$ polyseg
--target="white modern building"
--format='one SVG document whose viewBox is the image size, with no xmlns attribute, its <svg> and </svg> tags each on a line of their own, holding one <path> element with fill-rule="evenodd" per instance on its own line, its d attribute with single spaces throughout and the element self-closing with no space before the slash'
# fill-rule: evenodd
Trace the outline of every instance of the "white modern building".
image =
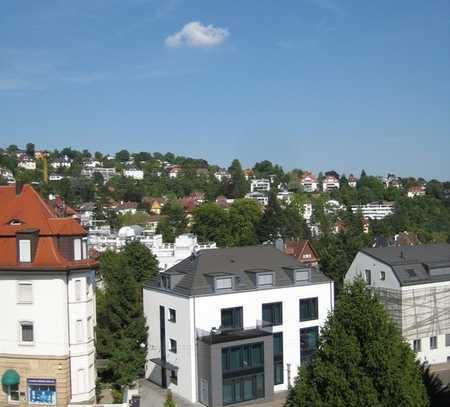
<svg viewBox="0 0 450 407">
<path fill-rule="evenodd" d="M 305 172 L 302 177 L 301 176 L 300 182 L 305 192 L 313 192 L 317 191 L 318 187 L 318 183 L 317 179 L 313 174 L 309 172 Z"/>
<path fill-rule="evenodd" d="M 18 167 L 27 170 L 36 170 L 36 161 L 32 159 L 24 158 L 25 159 L 21 159 L 18 163 Z"/>
<path fill-rule="evenodd" d="M 263 206 L 267 206 L 268 204 L 268 195 L 262 192 L 250 192 L 245 195 L 245 198 L 254 200 Z"/>
<path fill-rule="evenodd" d="M 345 281 L 350 282 L 359 277 L 363 278 L 377 293 L 386 310 L 397 324 L 405 340 L 409 342 L 420 360 L 433 364 L 450 363 L 450 285 L 450 244 L 434 244 L 428 245 L 404 246 L 362 249 L 356 256 L 346 274 Z"/>
<path fill-rule="evenodd" d="M 271 182 L 269 179 L 252 179 L 250 185 L 250 192 L 270 192 Z"/>
<path fill-rule="evenodd" d="M 196 236 L 189 233 L 181 235 L 175 238 L 175 243 L 164 243 L 161 234 L 154 234 L 136 225 L 134 226 L 126 226 L 120 229 L 116 234 L 104 229 L 96 229 L 90 230 L 89 237 L 89 246 L 97 251 L 101 253 L 107 250 L 119 251 L 130 241 L 136 240 L 140 242 L 150 249 L 152 253 L 158 259 L 160 270 L 164 271 L 188 257 L 198 250 L 214 249 L 217 247 L 215 242 L 203 243 L 199 243 Z"/>
<path fill-rule="evenodd" d="M 107 182 L 113 177 L 119 175 L 119 173 L 114 169 L 116 168 L 102 167 L 86 167 L 81 170 L 81 175 L 90 178 L 92 178 L 95 172 L 101 174 L 105 182 Z"/>
<path fill-rule="evenodd" d="M 351 209 L 353 213 L 361 212 L 364 218 L 373 219 L 377 220 L 382 219 L 394 213 L 394 202 L 386 201 L 377 201 L 363 205 L 352 205 Z"/>
<path fill-rule="evenodd" d="M 0 393 L 0 406 L 13 405 L 23 406 L 40 405 L 65 407 L 70 403 L 89 402 L 95 399 L 95 382 L 96 378 L 94 332 L 96 321 L 95 294 L 95 270 L 98 264 L 88 259 L 86 233 L 74 219 L 57 217 L 32 187 L 17 185 L 0 188 L 0 307 L 3 311 L 0 315 L 1 334 L 0 339 L 0 374 L 2 386 Z"/>
<path fill-rule="evenodd" d="M 322 188 L 323 192 L 330 192 L 332 191 L 340 188 L 340 184 L 339 179 L 332 175 L 326 175 L 324 179 L 322 184 Z"/>
<path fill-rule="evenodd" d="M 124 169 L 123 174 L 126 178 L 127 177 L 137 180 L 142 180 L 144 177 L 144 171 L 140 169 L 136 168 L 126 168 L 128 169 Z"/>
<path fill-rule="evenodd" d="M 192 402 L 198 402 L 211 407 L 229 405 L 257 399 L 270 400 L 275 392 L 286 390 L 293 382 L 300 365 L 309 361 L 314 352 L 319 334 L 329 311 L 334 307 L 333 283 L 319 271 L 302 265 L 294 258 L 283 253 L 272 246 L 255 246 L 201 251 L 161 274 L 144 288 L 144 311 L 149 329 L 146 377 L 161 386 L 169 388 L 175 393 Z"/>
<path fill-rule="evenodd" d="M 72 164 L 73 160 L 71 159 L 66 155 L 64 155 L 64 156 L 50 163 L 50 165 L 53 169 L 66 168 L 70 168 Z"/>
</svg>

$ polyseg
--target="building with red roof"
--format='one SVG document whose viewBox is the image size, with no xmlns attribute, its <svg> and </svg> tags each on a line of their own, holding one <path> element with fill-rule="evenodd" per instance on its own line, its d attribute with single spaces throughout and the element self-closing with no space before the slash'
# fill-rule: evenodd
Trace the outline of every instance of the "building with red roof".
<svg viewBox="0 0 450 407">
<path fill-rule="evenodd" d="M 88 258 L 87 233 L 76 220 L 61 209 L 60 203 L 51 206 L 30 185 L 16 184 L 0 187 L 0 306 L 3 311 L 0 315 L 1 330 L 0 341 L 0 375 L 2 383 L 0 394 L 0 405 L 16 404 L 20 405 L 39 404 L 45 399 L 46 405 L 66 406 L 71 402 L 88 402 L 95 398 L 95 359 L 94 331 L 96 315 L 95 308 L 95 272 L 98 263 Z"/>
</svg>

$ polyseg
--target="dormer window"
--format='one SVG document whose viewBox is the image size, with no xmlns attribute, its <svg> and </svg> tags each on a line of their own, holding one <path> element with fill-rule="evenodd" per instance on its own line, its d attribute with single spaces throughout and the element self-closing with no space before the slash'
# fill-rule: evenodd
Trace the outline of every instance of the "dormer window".
<svg viewBox="0 0 450 407">
<path fill-rule="evenodd" d="M 216 277 L 215 280 L 215 289 L 218 290 L 231 290 L 233 287 L 233 283 L 231 275 L 230 277 Z"/>
<path fill-rule="evenodd" d="M 257 276 L 257 286 L 260 287 L 268 287 L 273 286 L 273 273 L 258 273 Z"/>
<path fill-rule="evenodd" d="M 295 270 L 295 282 L 298 283 L 311 280 L 310 279 L 310 270 L 298 269 L 300 270 Z"/>
<path fill-rule="evenodd" d="M 31 240 L 29 239 L 20 239 L 19 242 L 19 261 L 22 263 L 30 263 L 31 261 Z"/>
<path fill-rule="evenodd" d="M 168 275 L 161 275 L 161 287 L 165 289 L 170 289 L 171 287 L 170 280 L 170 276 Z"/>
</svg>

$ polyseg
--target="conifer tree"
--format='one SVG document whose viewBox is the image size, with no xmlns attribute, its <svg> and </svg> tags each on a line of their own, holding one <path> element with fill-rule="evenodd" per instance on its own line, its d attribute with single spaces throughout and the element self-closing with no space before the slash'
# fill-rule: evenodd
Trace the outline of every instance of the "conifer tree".
<svg viewBox="0 0 450 407">
<path fill-rule="evenodd" d="M 383 306 L 361 279 L 351 285 L 345 286 L 333 311 L 322 329 L 317 351 L 311 363 L 301 368 L 294 387 L 291 390 L 285 407 L 307 406 L 312 407 L 358 407 L 362 406 L 375 407 L 428 407 L 429 402 L 415 355 L 408 344 L 402 340 L 399 330 L 387 314 Z"/>
</svg>

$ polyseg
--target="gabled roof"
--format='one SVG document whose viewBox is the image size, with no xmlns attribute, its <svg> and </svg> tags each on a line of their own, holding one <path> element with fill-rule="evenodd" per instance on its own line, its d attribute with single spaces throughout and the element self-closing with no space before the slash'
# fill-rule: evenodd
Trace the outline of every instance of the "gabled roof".
<svg viewBox="0 0 450 407">
<path fill-rule="evenodd" d="M 178 282 L 170 291 L 176 294 L 190 296 L 214 294 L 215 290 L 212 281 L 212 275 L 233 275 L 236 279 L 236 285 L 233 292 L 253 290 L 257 289 L 252 279 L 255 269 L 274 272 L 274 287 L 285 287 L 294 285 L 288 273 L 294 269 L 301 269 L 305 267 L 293 257 L 285 254 L 271 245 L 266 246 L 252 246 L 203 250 L 191 256 L 169 269 L 164 274 L 178 275 Z M 327 283 L 331 281 L 319 271 L 311 273 L 311 279 L 307 284 Z M 147 288 L 159 288 L 159 276 L 147 284 Z"/>
<path fill-rule="evenodd" d="M 404 246 L 397 246 L 374 248 L 365 248 L 360 251 L 382 262 L 391 267 L 401 285 L 409 285 L 420 284 L 443 281 L 450 281 L 450 244 L 425 244 L 427 245 Z"/>
<path fill-rule="evenodd" d="M 284 251 L 285 253 L 293 256 L 298 259 L 300 258 L 308 245 L 311 250 L 315 257 L 316 258 L 311 260 L 316 260 L 320 259 L 316 251 L 309 241 L 310 240 L 288 240 L 284 242 Z"/>
</svg>

